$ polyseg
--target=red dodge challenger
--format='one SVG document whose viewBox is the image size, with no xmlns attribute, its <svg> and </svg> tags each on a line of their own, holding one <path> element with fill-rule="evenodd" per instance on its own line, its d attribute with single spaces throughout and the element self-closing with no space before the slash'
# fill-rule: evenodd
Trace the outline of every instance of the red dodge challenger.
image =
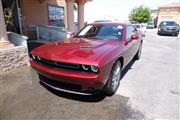
<svg viewBox="0 0 180 120">
<path fill-rule="evenodd" d="M 142 44 L 143 40 L 140 33 L 138 31 L 134 26 L 130 24 L 126 24 L 109 22 L 103 22 L 97 23 L 89 24 L 82 29 L 79 33 L 68 39 L 54 43 L 46 44 L 34 49 L 30 54 L 30 63 L 32 67 L 38 72 L 39 76 L 41 82 L 50 87 L 57 90 L 77 94 L 86 95 L 90 95 L 99 91 L 105 91 L 109 95 L 113 95 L 118 89 L 121 77 L 121 72 L 129 62 L 133 59 L 139 59 L 141 54 Z"/>
</svg>

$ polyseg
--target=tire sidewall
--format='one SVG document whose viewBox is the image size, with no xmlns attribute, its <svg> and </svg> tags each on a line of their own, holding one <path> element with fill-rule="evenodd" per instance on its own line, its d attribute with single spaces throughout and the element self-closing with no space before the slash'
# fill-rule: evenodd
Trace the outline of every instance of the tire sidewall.
<svg viewBox="0 0 180 120">
<path fill-rule="evenodd" d="M 114 90 L 113 91 L 112 84 L 113 73 L 117 64 L 120 66 L 120 69 L 121 67 L 121 62 L 120 61 L 116 61 L 114 64 L 110 73 L 109 79 L 106 85 L 105 84 L 105 89 L 104 89 L 107 94 L 109 95 L 113 95 L 117 90 L 120 84 L 121 74 L 121 69 L 120 70 L 120 76 L 118 85 L 116 89 Z"/>
<path fill-rule="evenodd" d="M 142 43 L 141 43 L 137 52 L 134 58 L 135 60 L 139 60 L 141 56 L 142 50 Z"/>
</svg>

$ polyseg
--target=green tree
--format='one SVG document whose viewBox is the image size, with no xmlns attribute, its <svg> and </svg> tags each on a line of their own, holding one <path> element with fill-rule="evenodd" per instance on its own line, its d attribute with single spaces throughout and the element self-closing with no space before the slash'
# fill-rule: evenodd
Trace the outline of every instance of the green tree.
<svg viewBox="0 0 180 120">
<path fill-rule="evenodd" d="M 78 7 L 77 3 L 75 3 L 73 4 L 74 10 L 75 11 L 79 10 L 78 9 Z"/>
<path fill-rule="evenodd" d="M 146 7 L 141 5 L 142 6 L 136 7 L 133 9 L 132 10 L 130 14 L 129 15 L 129 20 L 132 22 L 144 23 L 150 20 L 150 9 Z"/>
</svg>

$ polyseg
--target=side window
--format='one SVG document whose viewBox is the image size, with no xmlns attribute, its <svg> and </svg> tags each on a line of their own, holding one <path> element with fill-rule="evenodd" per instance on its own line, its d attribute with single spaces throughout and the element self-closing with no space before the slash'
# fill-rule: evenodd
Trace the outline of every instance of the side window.
<svg viewBox="0 0 180 120">
<path fill-rule="evenodd" d="M 136 34 L 137 30 L 132 26 L 128 26 L 127 28 L 126 37 L 127 40 L 131 38 L 132 35 Z"/>
<path fill-rule="evenodd" d="M 128 26 L 126 32 L 126 38 L 127 40 L 131 38 L 131 28 L 132 27 Z"/>
<path fill-rule="evenodd" d="M 133 26 L 132 27 L 132 35 L 136 34 L 137 33 L 137 29 Z"/>
</svg>

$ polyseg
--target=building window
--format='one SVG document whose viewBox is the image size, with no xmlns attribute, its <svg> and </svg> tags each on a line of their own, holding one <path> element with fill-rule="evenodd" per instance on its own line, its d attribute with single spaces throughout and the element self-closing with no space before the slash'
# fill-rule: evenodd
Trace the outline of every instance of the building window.
<svg viewBox="0 0 180 120">
<path fill-rule="evenodd" d="M 65 27 L 64 22 L 64 7 L 59 6 L 55 5 L 48 5 L 48 24 L 51 26 Z"/>
</svg>

